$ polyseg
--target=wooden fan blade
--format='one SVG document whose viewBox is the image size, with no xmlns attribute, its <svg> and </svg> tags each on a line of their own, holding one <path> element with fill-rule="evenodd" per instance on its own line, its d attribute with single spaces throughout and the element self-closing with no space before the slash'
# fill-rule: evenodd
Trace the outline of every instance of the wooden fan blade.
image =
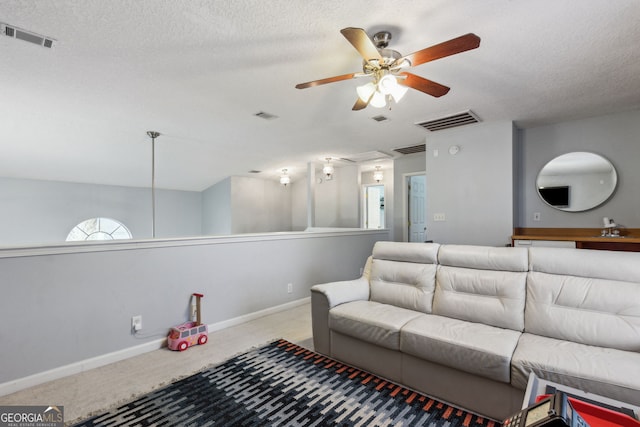
<svg viewBox="0 0 640 427">
<path fill-rule="evenodd" d="M 477 48 L 480 44 L 480 39 L 477 35 L 470 33 L 451 40 L 426 48 L 408 55 L 395 61 L 396 63 L 401 64 L 404 59 L 409 60 L 412 66 L 416 66 L 428 62 Z"/>
<path fill-rule="evenodd" d="M 413 74 L 407 72 L 399 73 L 399 75 L 406 77 L 398 79 L 398 83 L 412 88 L 435 97 L 440 97 L 446 94 L 451 89 L 448 87 L 435 82 Z"/>
<path fill-rule="evenodd" d="M 359 28 L 348 27 L 343 29 L 340 31 L 347 40 L 351 43 L 364 59 L 366 61 L 373 60 L 373 59 L 381 61 L 383 59 L 375 45 L 363 29 Z"/>
<path fill-rule="evenodd" d="M 354 77 L 358 77 L 363 73 L 351 73 L 318 80 L 297 84 L 295 87 L 298 89 L 302 89 L 321 85 L 336 82 L 356 78 Z"/>
<path fill-rule="evenodd" d="M 361 98 L 358 98 L 356 102 L 352 108 L 353 111 L 356 111 L 361 110 L 367 107 L 368 106 L 368 102 L 362 101 Z"/>
</svg>

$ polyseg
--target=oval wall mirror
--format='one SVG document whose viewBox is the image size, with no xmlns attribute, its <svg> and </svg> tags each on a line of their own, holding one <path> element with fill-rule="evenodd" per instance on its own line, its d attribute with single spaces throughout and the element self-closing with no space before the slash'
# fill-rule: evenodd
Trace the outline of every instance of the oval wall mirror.
<svg viewBox="0 0 640 427">
<path fill-rule="evenodd" d="M 615 190 L 617 183 L 617 174 L 613 165 L 605 158 L 597 154 L 586 152 L 571 152 L 557 157 L 548 162 L 540 171 L 537 177 L 536 186 L 539 195 L 545 203 L 554 208 L 565 211 L 572 212 L 584 211 L 595 208 L 609 199 Z"/>
</svg>

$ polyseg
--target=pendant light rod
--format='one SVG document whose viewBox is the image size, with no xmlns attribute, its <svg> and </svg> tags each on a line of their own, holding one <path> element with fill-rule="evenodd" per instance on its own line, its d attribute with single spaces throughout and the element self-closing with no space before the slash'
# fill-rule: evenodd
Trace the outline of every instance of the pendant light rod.
<svg viewBox="0 0 640 427">
<path fill-rule="evenodd" d="M 155 228 L 155 210 L 156 206 L 155 197 L 155 139 L 162 135 L 156 131 L 148 131 L 147 134 L 151 139 L 152 143 L 151 164 L 151 188 L 152 202 L 151 200 L 152 208 L 152 238 L 155 238 L 156 231 Z"/>
</svg>

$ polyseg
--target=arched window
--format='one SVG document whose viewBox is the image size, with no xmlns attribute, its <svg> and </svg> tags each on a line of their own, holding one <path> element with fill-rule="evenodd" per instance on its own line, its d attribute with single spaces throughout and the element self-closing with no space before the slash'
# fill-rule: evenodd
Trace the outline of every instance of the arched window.
<svg viewBox="0 0 640 427">
<path fill-rule="evenodd" d="M 122 223 L 112 219 L 99 217 L 88 219 L 75 226 L 67 236 L 66 241 L 104 240 L 132 239 L 132 236 L 130 232 Z"/>
</svg>

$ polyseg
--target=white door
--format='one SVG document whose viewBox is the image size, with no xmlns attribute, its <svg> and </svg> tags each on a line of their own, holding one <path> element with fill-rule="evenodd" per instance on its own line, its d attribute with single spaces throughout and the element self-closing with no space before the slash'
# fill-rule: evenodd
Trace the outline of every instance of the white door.
<svg viewBox="0 0 640 427">
<path fill-rule="evenodd" d="M 425 204 L 426 190 L 426 179 L 425 175 L 413 175 L 407 177 L 408 193 L 408 242 L 424 242 L 426 239 L 426 216 L 425 212 L 426 208 Z"/>
<path fill-rule="evenodd" d="M 385 228 L 384 201 L 384 185 L 370 185 L 365 187 L 365 201 L 364 220 L 365 224 L 364 228 L 377 229 Z"/>
</svg>

